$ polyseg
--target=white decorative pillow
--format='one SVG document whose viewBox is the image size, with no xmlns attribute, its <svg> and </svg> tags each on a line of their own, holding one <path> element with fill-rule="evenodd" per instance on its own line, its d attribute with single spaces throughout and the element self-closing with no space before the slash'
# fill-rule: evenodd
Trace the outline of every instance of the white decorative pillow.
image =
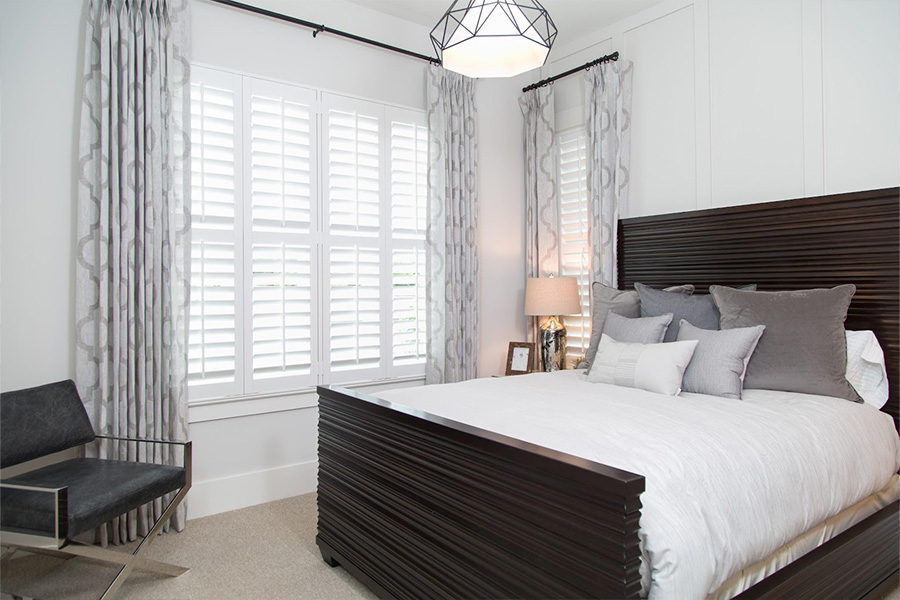
<svg viewBox="0 0 900 600">
<path fill-rule="evenodd" d="M 845 331 L 847 346 L 847 361 L 846 378 L 865 402 L 879 409 L 887 402 L 889 395 L 888 380 L 883 351 L 874 333 L 868 330 L 861 331 Z"/>
<path fill-rule="evenodd" d="M 698 343 L 696 340 L 649 344 L 618 342 L 602 333 L 594 361 L 587 375 L 587 380 L 591 382 L 612 384 L 617 386 L 637 388 L 666 395 L 677 395 L 680 391 L 683 375 Z"/>
</svg>

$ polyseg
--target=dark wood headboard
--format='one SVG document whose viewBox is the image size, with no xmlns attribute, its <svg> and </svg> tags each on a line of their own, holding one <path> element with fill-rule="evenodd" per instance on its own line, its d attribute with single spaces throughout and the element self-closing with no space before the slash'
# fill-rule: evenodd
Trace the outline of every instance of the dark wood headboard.
<svg viewBox="0 0 900 600">
<path fill-rule="evenodd" d="M 619 221 L 618 256 L 620 289 L 630 289 L 636 281 L 659 287 L 687 283 L 693 283 L 699 292 L 705 292 L 711 284 L 738 285 L 756 282 L 758 289 L 771 291 L 835 286 L 853 282 L 858 288 L 849 309 L 845 327 L 852 330 L 870 329 L 875 332 L 884 350 L 890 385 L 890 397 L 883 410 L 898 420 L 900 375 L 900 187 L 860 192 L 627 219 Z"/>
</svg>

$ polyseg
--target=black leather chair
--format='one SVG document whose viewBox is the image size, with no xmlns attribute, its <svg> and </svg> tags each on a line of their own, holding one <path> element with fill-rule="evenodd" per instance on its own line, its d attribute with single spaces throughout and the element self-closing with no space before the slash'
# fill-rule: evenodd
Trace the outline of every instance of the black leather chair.
<svg viewBox="0 0 900 600">
<path fill-rule="evenodd" d="M 91 458 L 77 458 L 53 464 L 4 479 L 0 483 L 0 544 L 5 548 L 0 567 L 5 568 L 16 549 L 68 557 L 75 555 L 118 564 L 122 567 L 101 598 L 110 598 L 134 568 L 172 576 L 180 575 L 186 568 L 147 559 L 143 555 L 150 542 L 191 488 L 191 443 L 103 436 L 95 434 L 73 381 L 68 380 L 38 387 L 0 394 L 0 467 L 5 468 L 101 439 L 154 444 L 176 444 L 183 447 L 183 467 L 126 461 Z M 176 490 L 178 491 L 132 555 L 74 541 L 74 537 Z"/>
</svg>

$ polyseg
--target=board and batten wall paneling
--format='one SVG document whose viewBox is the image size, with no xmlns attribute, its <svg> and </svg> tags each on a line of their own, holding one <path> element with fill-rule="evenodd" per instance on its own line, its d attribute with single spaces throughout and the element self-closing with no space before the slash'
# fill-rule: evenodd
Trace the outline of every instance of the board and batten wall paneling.
<svg viewBox="0 0 900 600">
<path fill-rule="evenodd" d="M 624 60 L 634 61 L 631 184 L 628 203 L 621 209 L 622 216 L 642 216 L 900 185 L 900 22 L 900 1 L 891 0 L 667 0 L 648 9 L 572 42 L 561 38 L 541 76 L 552 75 L 617 49 Z M 557 123 L 572 126 L 580 115 L 580 90 L 565 84 L 557 87 Z"/>
<path fill-rule="evenodd" d="M 896 186 L 900 177 L 900 3 L 896 0 L 822 0 L 825 173 L 826 192 L 830 194 L 869 188 Z"/>
<path fill-rule="evenodd" d="M 803 17 L 801 0 L 715 0 L 709 4 L 710 65 L 710 90 L 712 205 L 716 207 L 742 204 L 804 195 Z"/>
<path fill-rule="evenodd" d="M 694 6 L 689 6 L 624 32 L 622 56 L 634 62 L 631 141 L 631 185 L 626 213 L 632 216 L 693 209 L 697 207 L 695 98 L 694 27 Z"/>
</svg>

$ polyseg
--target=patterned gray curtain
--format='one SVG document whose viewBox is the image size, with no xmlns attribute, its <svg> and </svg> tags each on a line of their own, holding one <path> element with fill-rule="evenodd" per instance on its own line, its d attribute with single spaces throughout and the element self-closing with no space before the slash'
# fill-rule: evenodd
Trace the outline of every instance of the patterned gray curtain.
<svg viewBox="0 0 900 600">
<path fill-rule="evenodd" d="M 183 440 L 187 439 L 186 331 L 189 297 L 190 224 L 189 203 L 189 67 L 187 51 L 188 0 L 89 0 L 80 142 L 80 175 L 78 191 L 76 281 L 76 381 L 96 432 L 115 436 Z M 167 503 L 169 497 L 113 520 L 99 532 L 101 543 L 121 543 L 146 534 Z M 165 445 L 103 442 L 97 450 L 90 445 L 88 452 L 103 457 L 178 465 L 183 450 Z M 178 531 L 184 527 L 185 510 L 183 503 L 171 522 Z"/>
<path fill-rule="evenodd" d="M 429 144 L 428 197 L 426 240 L 426 303 L 427 307 L 426 384 L 457 382 L 476 377 L 478 353 L 479 297 L 479 278 L 477 204 L 477 130 L 474 97 L 474 80 L 436 66 L 429 66 L 427 88 Z"/>
<path fill-rule="evenodd" d="M 526 183 L 525 189 L 526 211 L 525 230 L 526 244 L 526 277 L 559 276 L 559 211 L 555 138 L 555 114 L 554 97 L 551 85 L 527 91 L 519 100 L 525 122 L 524 135 Z M 538 340 L 538 317 L 526 317 L 527 323 L 528 341 Z"/>
<path fill-rule="evenodd" d="M 616 240 L 618 212 L 627 202 L 630 160 L 630 120 L 633 66 L 631 62 L 614 61 L 596 65 L 585 72 L 585 95 L 587 142 L 587 182 L 591 255 L 591 281 L 614 287 L 617 283 Z"/>
</svg>

